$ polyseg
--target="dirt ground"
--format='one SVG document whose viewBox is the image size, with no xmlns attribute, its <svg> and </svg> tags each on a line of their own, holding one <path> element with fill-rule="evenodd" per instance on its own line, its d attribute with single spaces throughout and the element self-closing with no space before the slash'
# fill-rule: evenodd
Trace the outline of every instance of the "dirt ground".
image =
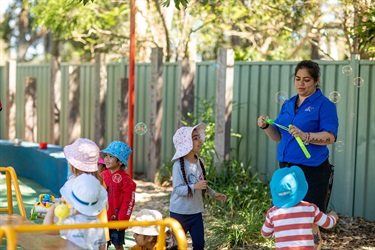
<svg viewBox="0 0 375 250">
<path fill-rule="evenodd" d="M 360 218 L 355 218 L 339 215 L 340 219 L 335 227 L 329 230 L 322 230 L 323 245 L 323 249 L 352 249 L 375 250 L 375 221 L 366 221 Z M 136 202 L 133 215 L 138 211 L 144 208 L 154 209 L 159 210 L 166 218 L 169 214 L 169 196 L 172 190 L 172 187 L 161 187 L 149 182 L 140 179 L 134 181 L 137 183 Z"/>
</svg>

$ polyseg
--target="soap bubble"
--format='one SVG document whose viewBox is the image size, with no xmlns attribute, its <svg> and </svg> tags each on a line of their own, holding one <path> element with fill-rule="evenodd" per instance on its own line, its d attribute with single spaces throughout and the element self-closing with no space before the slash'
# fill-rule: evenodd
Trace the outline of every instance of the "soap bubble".
<svg viewBox="0 0 375 250">
<path fill-rule="evenodd" d="M 339 92 L 337 91 L 332 91 L 329 95 L 329 99 L 334 103 L 335 103 L 339 102 L 340 98 L 341 97 Z"/>
<path fill-rule="evenodd" d="M 140 122 L 136 124 L 135 127 L 135 133 L 139 135 L 142 135 L 146 134 L 147 130 L 147 125 L 145 124 L 146 123 Z"/>
<path fill-rule="evenodd" d="M 342 73 L 347 76 L 351 75 L 352 73 L 352 69 L 350 65 L 347 65 L 342 68 Z"/>
<path fill-rule="evenodd" d="M 216 71 L 219 67 L 219 63 L 215 62 L 211 64 L 210 67 L 210 71 Z"/>
<path fill-rule="evenodd" d="M 337 141 L 335 144 L 335 150 L 338 152 L 342 152 L 344 150 L 344 146 L 345 146 L 344 142 L 340 141 Z"/>
<path fill-rule="evenodd" d="M 286 92 L 280 91 L 275 94 L 275 99 L 276 103 L 280 103 L 283 104 L 287 99 L 288 101 L 288 94 Z"/>
<path fill-rule="evenodd" d="M 364 83 L 364 81 L 362 77 L 358 77 L 354 78 L 354 82 L 353 80 L 354 85 L 358 87 L 362 87 Z"/>
</svg>

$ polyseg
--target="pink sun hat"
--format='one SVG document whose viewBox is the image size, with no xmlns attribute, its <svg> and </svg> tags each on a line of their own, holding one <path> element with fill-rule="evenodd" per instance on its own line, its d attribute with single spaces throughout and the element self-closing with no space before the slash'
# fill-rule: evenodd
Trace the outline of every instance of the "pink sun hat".
<svg viewBox="0 0 375 250">
<path fill-rule="evenodd" d="M 100 151 L 97 145 L 92 141 L 88 139 L 84 138 L 80 138 L 71 144 L 64 147 L 63 151 L 66 158 L 69 163 L 73 166 L 79 170 L 86 172 L 94 172 L 98 171 L 98 165 L 99 153 Z"/>
<path fill-rule="evenodd" d="M 105 165 L 106 164 L 104 160 L 100 157 L 99 156 L 98 163 L 100 164 L 104 164 Z"/>
<path fill-rule="evenodd" d="M 182 127 L 178 129 L 173 137 L 173 141 L 176 151 L 175 155 L 173 156 L 172 161 L 174 161 L 186 155 L 193 149 L 192 132 L 196 129 L 199 135 L 201 140 L 204 142 L 206 133 L 205 132 L 206 124 L 204 123 L 199 123 L 199 124 L 193 127 Z"/>
</svg>

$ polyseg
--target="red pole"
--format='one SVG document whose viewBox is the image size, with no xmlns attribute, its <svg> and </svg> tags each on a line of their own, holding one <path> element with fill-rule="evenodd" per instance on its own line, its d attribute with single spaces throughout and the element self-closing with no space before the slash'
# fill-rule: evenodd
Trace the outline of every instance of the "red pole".
<svg viewBox="0 0 375 250">
<path fill-rule="evenodd" d="M 136 5 L 135 0 L 131 0 L 130 25 L 130 41 L 129 64 L 129 86 L 128 90 L 129 95 L 128 110 L 128 141 L 129 145 L 132 150 L 134 149 L 134 110 L 135 97 L 134 93 L 135 71 L 135 48 L 136 50 L 135 41 L 135 23 Z M 133 154 L 131 154 L 128 163 L 128 173 L 132 179 L 133 177 Z"/>
</svg>

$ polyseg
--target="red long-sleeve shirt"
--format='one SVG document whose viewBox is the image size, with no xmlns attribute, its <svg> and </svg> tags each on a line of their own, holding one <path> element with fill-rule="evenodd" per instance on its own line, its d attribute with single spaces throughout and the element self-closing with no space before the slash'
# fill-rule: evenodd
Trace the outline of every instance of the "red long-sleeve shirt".
<svg viewBox="0 0 375 250">
<path fill-rule="evenodd" d="M 103 179 L 107 187 L 108 197 L 108 209 L 107 211 L 108 221 L 119 220 L 129 220 L 131 216 L 135 203 L 135 198 L 136 184 L 126 172 L 122 169 L 119 170 L 113 173 L 108 169 L 102 172 Z"/>
</svg>

